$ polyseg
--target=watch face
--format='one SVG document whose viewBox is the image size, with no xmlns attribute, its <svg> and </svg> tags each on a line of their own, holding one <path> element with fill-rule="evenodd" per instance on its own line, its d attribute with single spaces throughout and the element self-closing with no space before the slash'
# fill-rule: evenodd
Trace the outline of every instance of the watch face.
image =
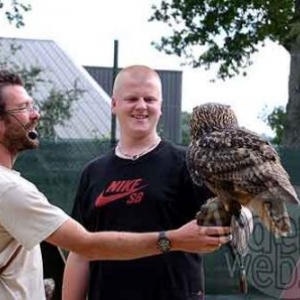
<svg viewBox="0 0 300 300">
<path fill-rule="evenodd" d="M 161 247 L 164 251 L 165 252 L 169 250 L 170 246 L 170 241 L 168 239 L 164 238 L 163 237 L 160 241 L 160 245 Z"/>
<path fill-rule="evenodd" d="M 167 238 L 164 232 L 162 232 L 159 234 L 159 238 L 157 244 L 159 250 L 164 253 L 168 252 L 170 250 L 171 246 L 170 240 Z"/>
</svg>

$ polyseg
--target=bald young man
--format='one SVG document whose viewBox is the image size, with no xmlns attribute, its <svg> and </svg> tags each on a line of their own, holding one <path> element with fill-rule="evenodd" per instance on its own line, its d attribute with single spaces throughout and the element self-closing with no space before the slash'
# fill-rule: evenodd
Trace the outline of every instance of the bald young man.
<svg viewBox="0 0 300 300">
<path fill-rule="evenodd" d="M 160 255 L 141 259 L 123 262 L 101 260 L 90 262 L 79 254 L 71 252 L 68 258 L 64 276 L 63 295 L 64 300 L 88 299 L 93 300 L 187 300 L 202 299 L 204 291 L 202 257 L 198 254 L 192 254 L 173 248 L 173 243 L 164 231 L 176 228 L 195 218 L 196 213 L 209 194 L 205 188 L 199 189 L 194 186 L 188 173 L 185 161 L 185 150 L 167 141 L 161 139 L 157 131 L 157 125 L 161 115 L 162 95 L 161 81 L 158 74 L 147 66 L 134 65 L 124 69 L 117 75 L 114 85 L 112 100 L 112 111 L 116 116 L 120 126 L 120 139 L 115 149 L 89 163 L 83 171 L 73 209 L 72 216 L 88 230 L 100 232 L 115 230 L 140 232 L 157 231 L 161 232 L 158 244 Z M 214 251 L 229 238 L 215 238 L 211 236 L 213 228 L 200 227 L 198 232 L 199 244 L 198 253 L 204 253 Z M 219 227 L 219 231 L 228 232 L 228 228 Z"/>
</svg>

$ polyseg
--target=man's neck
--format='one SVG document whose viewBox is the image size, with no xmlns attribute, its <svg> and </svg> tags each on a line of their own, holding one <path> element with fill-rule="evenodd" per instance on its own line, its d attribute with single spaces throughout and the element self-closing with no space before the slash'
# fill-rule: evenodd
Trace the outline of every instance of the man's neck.
<svg viewBox="0 0 300 300">
<path fill-rule="evenodd" d="M 119 143 L 122 147 L 129 148 L 135 148 L 133 149 L 140 148 L 149 147 L 150 145 L 154 143 L 160 139 L 160 137 L 156 134 L 152 134 L 154 135 L 143 137 L 130 137 L 122 135 L 120 137 Z"/>
<path fill-rule="evenodd" d="M 5 145 L 1 142 L 0 143 L 0 165 L 1 165 L 7 168 L 12 169 L 13 167 L 13 165 L 16 159 L 17 155 L 10 152 Z"/>
<path fill-rule="evenodd" d="M 154 135 L 141 138 L 137 138 L 127 137 L 125 138 L 121 136 L 118 145 L 121 149 L 123 153 L 124 152 L 130 155 L 135 155 L 144 151 L 149 148 L 153 147 L 158 144 L 161 139 L 160 138 L 157 134 L 154 134 Z"/>
</svg>

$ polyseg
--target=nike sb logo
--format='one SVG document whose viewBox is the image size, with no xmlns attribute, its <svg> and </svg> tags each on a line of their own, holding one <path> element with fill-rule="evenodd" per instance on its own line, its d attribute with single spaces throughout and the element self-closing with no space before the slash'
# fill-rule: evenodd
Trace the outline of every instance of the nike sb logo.
<svg viewBox="0 0 300 300">
<path fill-rule="evenodd" d="M 95 202 L 95 207 L 101 207 L 106 205 L 117 200 L 123 199 L 128 197 L 126 204 L 133 204 L 140 203 L 144 197 L 144 193 L 142 189 L 148 185 L 141 185 L 142 179 L 134 179 L 132 180 L 126 180 L 114 181 L 110 183 L 106 190 L 103 191 L 97 198 Z"/>
</svg>

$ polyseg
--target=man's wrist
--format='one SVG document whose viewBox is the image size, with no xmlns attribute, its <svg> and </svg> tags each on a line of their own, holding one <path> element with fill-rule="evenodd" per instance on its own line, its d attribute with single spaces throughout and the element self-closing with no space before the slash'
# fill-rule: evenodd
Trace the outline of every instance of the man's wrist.
<svg viewBox="0 0 300 300">
<path fill-rule="evenodd" d="M 171 251 L 172 245 L 171 241 L 167 235 L 168 234 L 164 231 L 160 231 L 159 234 L 157 242 L 157 247 L 161 253 L 166 253 L 170 251 Z"/>
<path fill-rule="evenodd" d="M 179 229 L 172 229 L 174 230 L 170 230 L 166 231 L 166 235 L 170 241 L 172 246 L 170 251 L 186 251 L 185 242 L 184 244 L 185 238 L 181 233 Z"/>
</svg>

